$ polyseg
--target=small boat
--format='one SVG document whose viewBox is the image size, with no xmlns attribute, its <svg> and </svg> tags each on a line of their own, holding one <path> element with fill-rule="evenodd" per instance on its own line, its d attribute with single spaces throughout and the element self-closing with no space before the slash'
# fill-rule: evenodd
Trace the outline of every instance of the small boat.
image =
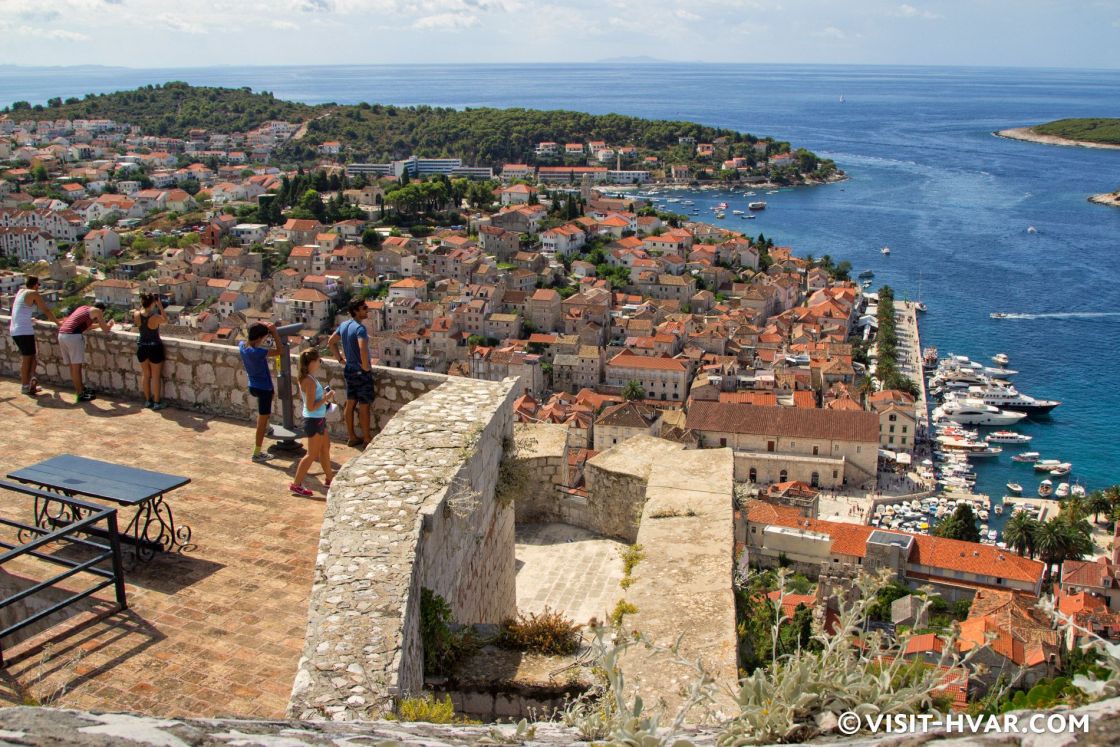
<svg viewBox="0 0 1120 747">
<path fill-rule="evenodd" d="M 981 509 L 978 513 L 979 518 L 983 521 L 987 521 L 989 518 L 989 513 L 986 509 Z"/>
<path fill-rule="evenodd" d="M 924 313 L 928 310 L 926 306 L 923 302 L 919 301 L 914 304 L 916 311 Z"/>
<path fill-rule="evenodd" d="M 1053 485 L 1051 480 L 1045 479 L 1040 484 L 1038 490 L 1038 496 L 1045 498 L 1053 494 Z"/>
<path fill-rule="evenodd" d="M 1014 482 L 1009 482 L 1006 486 L 1009 491 L 1014 494 L 1018 495 L 1022 493 L 1023 489 L 1022 485 L 1018 483 Z"/>
<path fill-rule="evenodd" d="M 991 319 L 1004 319 L 1009 318 L 1010 315 L 1008 313 L 1000 312 L 993 312 L 989 315 Z"/>
<path fill-rule="evenodd" d="M 884 255 L 890 255 L 891 253 L 891 249 L 887 246 L 885 246 L 880 249 L 880 253 Z"/>
<path fill-rule="evenodd" d="M 1036 234 L 1037 230 L 1035 226 L 1031 225 L 1027 227 L 1027 233 L 1030 234 Z"/>
<path fill-rule="evenodd" d="M 718 219 L 725 219 L 725 214 L 721 212 L 719 212 L 714 216 Z"/>
<path fill-rule="evenodd" d="M 1040 452 L 1028 451 L 1011 457 L 1012 461 L 1023 463 L 1033 463 L 1037 461 L 1040 456 Z"/>
<path fill-rule="evenodd" d="M 1074 483 L 1070 489 L 1070 493 L 1072 496 L 1083 497 L 1086 495 L 1086 488 L 1079 483 Z"/>
<path fill-rule="evenodd" d="M 1034 467 L 1035 471 L 1042 472 L 1047 472 L 1059 468 L 1062 464 L 1058 459 L 1046 459 L 1044 460 L 1035 461 Z"/>
<path fill-rule="evenodd" d="M 998 447 L 987 447 L 989 448 L 977 449 L 964 452 L 970 458 L 993 458 L 1002 453 L 1002 448 Z"/>
<path fill-rule="evenodd" d="M 1063 477 L 1071 473 L 1072 465 L 1068 463 L 1063 463 L 1049 471 L 1049 474 L 1054 477 Z"/>
<path fill-rule="evenodd" d="M 862 280 L 867 279 L 873 278 L 875 274 L 873 270 L 867 270 L 860 272 L 857 276 L 857 278 Z"/>
<path fill-rule="evenodd" d="M 1068 482 L 1060 482 L 1055 492 L 1055 497 L 1059 498 L 1059 499 L 1068 497 L 1070 493 L 1070 486 Z"/>
<path fill-rule="evenodd" d="M 1002 367 L 983 367 L 982 372 L 989 377 L 996 379 L 1009 379 L 1018 374 L 1017 370 L 1010 369 Z"/>
<path fill-rule="evenodd" d="M 754 211 L 759 211 L 767 209 L 767 203 L 764 201 L 753 201 L 748 204 L 748 209 Z"/>
<path fill-rule="evenodd" d="M 995 515 L 1002 515 L 1003 511 L 1003 504 L 996 504 L 993 508 Z"/>
<path fill-rule="evenodd" d="M 741 210 L 735 209 L 736 210 L 732 210 L 732 214 L 737 215 L 741 215 L 745 214 Z"/>
<path fill-rule="evenodd" d="M 988 532 L 987 537 L 991 542 L 995 542 L 998 537 L 998 532 L 994 529 L 990 529 Z"/>
<path fill-rule="evenodd" d="M 1004 367 L 1008 365 L 1010 359 L 1008 355 L 1004 353 L 998 353 L 990 358 L 991 360 L 999 365 L 999 366 Z"/>
<path fill-rule="evenodd" d="M 1007 430 L 1000 430 L 987 435 L 984 439 L 990 443 L 1013 444 L 1022 444 L 1029 443 L 1033 437 Z"/>
</svg>

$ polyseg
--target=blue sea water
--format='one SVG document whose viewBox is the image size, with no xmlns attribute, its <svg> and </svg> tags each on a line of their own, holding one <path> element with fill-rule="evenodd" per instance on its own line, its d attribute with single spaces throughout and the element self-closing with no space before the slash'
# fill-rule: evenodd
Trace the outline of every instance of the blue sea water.
<svg viewBox="0 0 1120 747">
<path fill-rule="evenodd" d="M 1035 437 L 1032 449 L 1074 463 L 1073 478 L 1092 489 L 1119 482 L 1120 388 L 1116 385 L 1120 350 L 1120 209 L 1090 204 L 1087 195 L 1120 188 L 1120 151 L 1054 147 L 994 138 L 992 131 L 1064 117 L 1120 115 L 1120 71 L 740 65 L 597 65 L 264 67 L 161 70 L 90 68 L 0 68 L 0 105 L 23 99 L 38 104 L 53 96 L 75 96 L 173 80 L 268 90 L 283 98 L 311 102 L 560 108 L 690 120 L 778 137 L 833 159 L 851 176 L 848 182 L 765 195 L 769 208 L 754 221 L 738 221 L 728 214 L 728 226 L 763 233 L 799 252 L 850 260 L 856 271 L 871 269 L 903 298 L 920 296 L 930 308 L 921 325 L 923 344 L 985 360 L 995 352 L 1007 352 L 1023 392 L 1064 401 L 1050 419 L 1018 428 Z M 1038 482 L 1029 467 L 1010 462 L 1011 446 L 999 459 L 980 467 L 979 490 L 998 497 L 1009 480 L 1021 482 L 1032 494 Z M 725 199 L 746 210 L 741 193 L 733 199 L 712 195 L 696 200 L 698 208 Z M 992 310 L 1030 315 L 1015 320 L 991 320 Z M 878 253 L 882 245 L 893 247 L 889 258 Z"/>
</svg>

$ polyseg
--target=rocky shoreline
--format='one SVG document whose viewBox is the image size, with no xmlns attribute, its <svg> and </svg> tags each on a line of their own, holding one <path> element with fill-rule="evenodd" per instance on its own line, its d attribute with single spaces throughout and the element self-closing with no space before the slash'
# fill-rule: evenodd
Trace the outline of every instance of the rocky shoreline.
<svg viewBox="0 0 1120 747">
<path fill-rule="evenodd" d="M 1120 150 L 1120 145 L 1073 140 L 1056 136 L 1042 134 L 1035 131 L 1033 127 L 1019 127 L 1006 129 L 993 132 L 995 136 L 1011 139 L 1044 144 L 1065 146 L 1115 150 Z"/>
</svg>

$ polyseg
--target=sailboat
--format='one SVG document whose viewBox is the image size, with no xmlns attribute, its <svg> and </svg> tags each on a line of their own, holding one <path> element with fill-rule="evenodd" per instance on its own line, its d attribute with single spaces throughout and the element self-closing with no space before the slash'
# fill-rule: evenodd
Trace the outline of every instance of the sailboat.
<svg viewBox="0 0 1120 747">
<path fill-rule="evenodd" d="M 842 93 L 839 97 L 839 103 L 844 103 L 845 101 L 844 95 Z"/>
</svg>

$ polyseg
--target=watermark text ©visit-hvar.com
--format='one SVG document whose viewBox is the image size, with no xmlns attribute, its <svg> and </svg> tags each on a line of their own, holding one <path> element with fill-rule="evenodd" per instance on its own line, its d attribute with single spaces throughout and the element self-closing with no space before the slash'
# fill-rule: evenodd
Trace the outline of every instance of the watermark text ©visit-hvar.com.
<svg viewBox="0 0 1120 747">
<path fill-rule="evenodd" d="M 923 733 L 935 730 L 943 730 L 949 734 L 1037 734 L 1086 733 L 1089 728 L 1089 714 L 1062 713 L 1010 714 L 989 715 L 947 714 L 877 714 L 862 716 L 851 710 L 838 715 L 837 727 L 842 734 L 853 735 L 859 732 L 906 734 Z"/>
</svg>

